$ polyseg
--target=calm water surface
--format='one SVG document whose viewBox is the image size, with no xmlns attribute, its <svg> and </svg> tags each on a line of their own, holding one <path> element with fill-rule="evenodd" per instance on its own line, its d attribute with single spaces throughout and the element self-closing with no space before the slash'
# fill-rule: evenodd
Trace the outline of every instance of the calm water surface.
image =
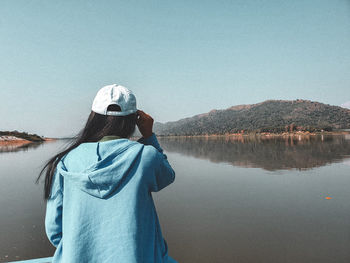
<svg viewBox="0 0 350 263">
<path fill-rule="evenodd" d="M 169 254 L 180 262 L 193 263 L 237 262 L 242 263 L 269 263 L 273 262 L 300 263 L 346 263 L 350 262 L 350 135 L 290 139 L 252 139 L 158 138 L 171 164 L 176 172 L 176 180 L 172 185 L 153 195 L 155 200 L 164 236 L 169 246 Z M 65 146 L 65 140 L 21 147 L 0 147 L 0 189 L 1 193 L 0 206 L 0 262 L 52 256 L 55 250 L 46 238 L 44 227 L 45 204 L 42 199 L 42 184 L 38 185 L 33 183 L 44 161 Z"/>
</svg>

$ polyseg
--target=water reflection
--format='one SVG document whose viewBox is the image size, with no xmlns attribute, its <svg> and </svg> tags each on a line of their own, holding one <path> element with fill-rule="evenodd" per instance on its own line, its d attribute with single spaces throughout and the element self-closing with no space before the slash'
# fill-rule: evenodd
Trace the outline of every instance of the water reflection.
<svg viewBox="0 0 350 263">
<path fill-rule="evenodd" d="M 24 142 L 26 143 L 20 142 L 22 143 L 18 143 L 0 144 L 0 155 L 1 153 L 12 152 L 27 151 L 32 148 L 33 149 L 38 148 L 41 144 L 42 146 L 43 142 L 28 142 L 30 143 Z"/>
<path fill-rule="evenodd" d="M 271 171 L 286 169 L 292 169 L 305 170 L 326 165 L 331 163 L 338 162 L 350 157 L 350 141 L 348 135 L 319 135 L 321 136 L 276 137 L 198 137 L 194 138 L 184 137 L 159 137 L 161 144 L 166 151 L 179 153 L 198 158 L 205 159 L 215 162 L 225 162 L 236 166 L 260 168 Z"/>
<path fill-rule="evenodd" d="M 292 263 L 327 263 L 331 262 L 344 263 L 350 262 L 350 247 L 349 230 L 350 215 L 349 166 L 332 163 L 342 159 L 348 154 L 350 141 L 340 137 L 299 140 L 245 140 L 165 138 L 158 138 L 166 151 L 171 164 L 176 172 L 176 181 L 168 187 L 153 195 L 162 228 L 169 247 L 170 255 L 182 263 L 194 262 L 209 263 L 233 262 L 246 263 L 254 262 L 265 263 L 275 262 Z M 34 183 L 40 170 L 47 159 L 63 149 L 69 141 L 59 140 L 51 143 L 43 143 L 13 154 L 0 154 L 1 196 L 0 201 L 0 262 L 8 262 L 27 259 L 52 256 L 55 250 L 46 237 L 44 224 L 45 216 L 45 203 L 42 198 L 43 181 L 39 186 Z M 216 162 L 226 162 L 242 166 L 253 165 L 276 169 L 280 162 L 292 161 L 288 166 L 298 166 L 299 162 L 316 165 L 333 164 L 314 169 L 309 169 L 305 171 L 291 170 L 283 172 L 283 176 L 270 176 L 270 172 L 258 169 L 246 169 L 235 166 L 214 164 L 209 161 L 204 161 L 198 158 L 207 159 Z M 188 159 L 188 155 L 200 157 Z M 176 151 L 184 154 L 175 154 L 170 151 Z M 333 199 L 327 200 L 327 195 Z M 308 158 L 303 162 L 301 158 Z"/>
</svg>

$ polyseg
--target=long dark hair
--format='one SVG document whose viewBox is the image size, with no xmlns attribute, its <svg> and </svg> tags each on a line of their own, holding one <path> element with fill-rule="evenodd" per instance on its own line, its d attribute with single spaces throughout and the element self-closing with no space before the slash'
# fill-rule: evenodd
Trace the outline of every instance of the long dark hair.
<svg viewBox="0 0 350 263">
<path fill-rule="evenodd" d="M 124 116 L 102 115 L 91 111 L 87 121 L 84 128 L 73 138 L 66 149 L 60 152 L 48 160 L 40 172 L 38 177 L 35 182 L 38 183 L 40 178 L 45 171 L 44 199 L 47 200 L 50 196 L 52 182 L 55 170 L 61 158 L 65 155 L 70 151 L 78 146 L 82 143 L 87 142 L 97 142 L 105 136 L 110 135 L 115 135 L 119 136 L 123 138 L 130 138 L 134 132 L 136 127 L 137 114 L 135 113 Z M 107 109 L 109 111 L 122 111 L 118 105 L 109 105 Z"/>
</svg>

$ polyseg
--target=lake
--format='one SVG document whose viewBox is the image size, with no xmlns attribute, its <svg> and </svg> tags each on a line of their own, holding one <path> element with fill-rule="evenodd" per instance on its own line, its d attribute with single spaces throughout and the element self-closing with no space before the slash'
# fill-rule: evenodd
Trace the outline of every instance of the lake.
<svg viewBox="0 0 350 263">
<path fill-rule="evenodd" d="M 331 263 L 350 263 L 350 135 L 336 135 L 286 138 L 184 138 L 158 138 L 176 174 L 175 182 L 158 193 L 153 194 L 164 236 L 169 246 L 169 254 L 180 262 L 189 263 L 214 263 L 218 262 L 261 263 L 281 262 L 290 263 Z M 43 162 L 65 146 L 68 141 L 61 140 L 22 147 L 0 147 L 0 189 L 1 193 L 0 206 L 0 262 L 53 256 L 54 249 L 47 239 L 44 228 L 45 203 L 42 199 L 42 184 L 38 185 L 34 183 Z"/>
</svg>

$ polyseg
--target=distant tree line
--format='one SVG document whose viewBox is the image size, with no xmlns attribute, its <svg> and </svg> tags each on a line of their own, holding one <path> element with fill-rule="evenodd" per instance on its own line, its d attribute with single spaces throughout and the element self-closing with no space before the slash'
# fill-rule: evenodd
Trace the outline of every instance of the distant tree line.
<svg viewBox="0 0 350 263">
<path fill-rule="evenodd" d="M 254 130 L 257 132 L 269 132 L 274 133 L 293 132 L 297 131 L 312 132 L 316 132 L 329 131 L 327 132 L 333 131 L 333 127 L 329 126 L 321 126 L 317 127 L 308 125 L 309 126 L 296 126 L 296 125 L 292 123 L 292 124 L 284 126 L 285 127 L 266 127 Z"/>
<path fill-rule="evenodd" d="M 40 142 L 45 140 L 40 136 L 36 134 L 30 134 L 26 132 L 20 132 L 16 130 L 12 131 L 0 131 L 0 136 L 15 136 L 15 137 L 31 141 L 36 142 Z"/>
</svg>

